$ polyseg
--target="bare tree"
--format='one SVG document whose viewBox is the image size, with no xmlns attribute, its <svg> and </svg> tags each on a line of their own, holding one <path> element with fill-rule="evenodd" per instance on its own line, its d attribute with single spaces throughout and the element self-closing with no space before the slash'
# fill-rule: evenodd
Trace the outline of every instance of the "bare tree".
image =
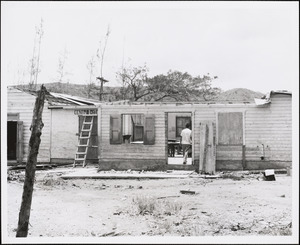
<svg viewBox="0 0 300 245">
<path fill-rule="evenodd" d="M 63 92 L 65 92 L 67 91 L 64 91 L 63 86 L 62 84 L 65 83 L 68 85 L 69 80 L 68 77 L 71 73 L 68 72 L 66 68 L 66 63 L 68 59 L 69 53 L 66 47 L 65 47 L 63 51 L 64 52 L 59 53 L 58 66 L 57 72 L 57 76 L 56 80 L 58 83 L 58 89 Z"/>
<path fill-rule="evenodd" d="M 30 60 L 30 77 L 29 86 L 32 90 L 33 86 L 35 90 L 36 90 L 38 75 L 40 72 L 39 66 L 40 60 L 40 53 L 41 41 L 44 33 L 43 26 L 43 20 L 42 18 L 39 27 L 36 27 L 35 37 L 34 40 L 33 55 L 31 59 Z M 36 50 L 36 42 L 38 42 L 38 50 Z"/>
<path fill-rule="evenodd" d="M 128 99 L 136 101 L 145 96 L 151 93 L 152 92 L 148 90 L 146 86 L 148 69 L 146 65 L 138 67 L 131 67 L 131 66 L 122 68 L 121 71 L 117 72 L 117 77 L 121 80 L 122 84 L 121 92 L 123 95 L 123 99 Z"/>
<path fill-rule="evenodd" d="M 102 101 L 103 97 L 103 85 L 105 82 L 109 82 L 107 80 L 103 78 L 103 70 L 104 56 L 107 44 L 108 39 L 110 34 L 110 26 L 108 25 L 106 34 L 104 38 L 104 43 L 102 48 L 102 41 L 100 41 L 100 46 L 97 51 L 97 57 L 100 63 L 100 76 L 97 77 L 100 83 L 100 87 L 99 100 Z"/>
<path fill-rule="evenodd" d="M 89 72 L 89 78 L 87 88 L 87 95 L 89 99 L 91 96 L 91 92 L 94 86 L 93 78 L 94 78 L 95 61 L 94 56 L 92 56 L 87 65 L 87 68 Z"/>
</svg>

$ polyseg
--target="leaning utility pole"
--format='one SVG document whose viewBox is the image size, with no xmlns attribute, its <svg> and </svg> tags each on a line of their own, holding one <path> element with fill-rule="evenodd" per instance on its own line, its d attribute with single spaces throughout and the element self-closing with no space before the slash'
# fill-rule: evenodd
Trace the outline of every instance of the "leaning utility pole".
<svg viewBox="0 0 300 245">
<path fill-rule="evenodd" d="M 17 230 L 16 237 L 27 237 L 28 231 L 29 220 L 31 208 L 33 189 L 37 159 L 37 157 L 41 140 L 40 138 L 42 133 L 42 129 L 44 125 L 42 121 L 42 114 L 44 105 L 45 95 L 47 92 L 46 88 L 42 85 L 35 102 L 35 105 L 33 113 L 32 123 L 30 128 L 31 132 L 31 135 L 29 143 L 29 150 L 26 167 L 25 174 L 25 178 L 23 190 L 22 201 L 19 216 L 18 226 Z"/>
</svg>

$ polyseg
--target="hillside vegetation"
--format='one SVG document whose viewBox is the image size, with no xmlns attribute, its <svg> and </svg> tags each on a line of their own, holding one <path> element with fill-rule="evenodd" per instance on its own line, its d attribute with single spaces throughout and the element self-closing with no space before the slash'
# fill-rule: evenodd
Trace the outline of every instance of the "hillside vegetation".
<svg viewBox="0 0 300 245">
<path fill-rule="evenodd" d="M 99 98 L 99 87 L 95 85 L 90 88 L 91 92 L 89 97 L 88 92 L 88 85 L 79 84 L 63 83 L 46 83 L 45 86 L 49 92 L 61 93 L 84 98 L 96 99 L 97 101 Z M 261 98 L 264 94 L 260 92 L 254 91 L 244 88 L 237 88 L 229 90 L 220 93 L 213 101 L 220 102 L 254 102 L 254 98 Z M 120 87 L 112 87 L 104 86 L 104 101 L 115 101 L 116 95 L 120 94 Z M 28 89 L 28 86 L 23 86 L 23 88 Z M 36 86 L 39 88 L 41 85 Z"/>
</svg>

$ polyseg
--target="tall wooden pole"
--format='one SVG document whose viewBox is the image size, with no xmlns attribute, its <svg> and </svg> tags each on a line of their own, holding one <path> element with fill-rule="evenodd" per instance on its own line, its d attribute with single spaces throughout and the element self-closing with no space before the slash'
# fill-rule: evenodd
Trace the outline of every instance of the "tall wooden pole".
<svg viewBox="0 0 300 245">
<path fill-rule="evenodd" d="M 34 107 L 32 123 L 30 128 L 31 132 L 31 135 L 29 143 L 29 152 L 27 160 L 25 178 L 23 190 L 22 201 L 19 216 L 18 226 L 17 230 L 16 237 L 27 237 L 28 233 L 28 227 L 31 208 L 33 188 L 35 176 L 36 165 L 37 161 L 37 157 L 41 140 L 40 138 L 42 133 L 42 129 L 44 125 L 42 121 L 42 115 L 44 104 L 45 95 L 47 92 L 46 88 L 42 85 L 35 102 L 35 107 Z"/>
</svg>

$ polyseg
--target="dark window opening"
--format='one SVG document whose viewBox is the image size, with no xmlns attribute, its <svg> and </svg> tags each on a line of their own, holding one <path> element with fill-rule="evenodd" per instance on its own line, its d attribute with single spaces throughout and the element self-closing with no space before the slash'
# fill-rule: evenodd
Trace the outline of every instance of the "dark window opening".
<svg viewBox="0 0 300 245">
<path fill-rule="evenodd" d="M 7 159 L 10 160 L 16 160 L 17 158 L 17 122 L 12 121 L 8 121 L 7 124 Z"/>
</svg>

